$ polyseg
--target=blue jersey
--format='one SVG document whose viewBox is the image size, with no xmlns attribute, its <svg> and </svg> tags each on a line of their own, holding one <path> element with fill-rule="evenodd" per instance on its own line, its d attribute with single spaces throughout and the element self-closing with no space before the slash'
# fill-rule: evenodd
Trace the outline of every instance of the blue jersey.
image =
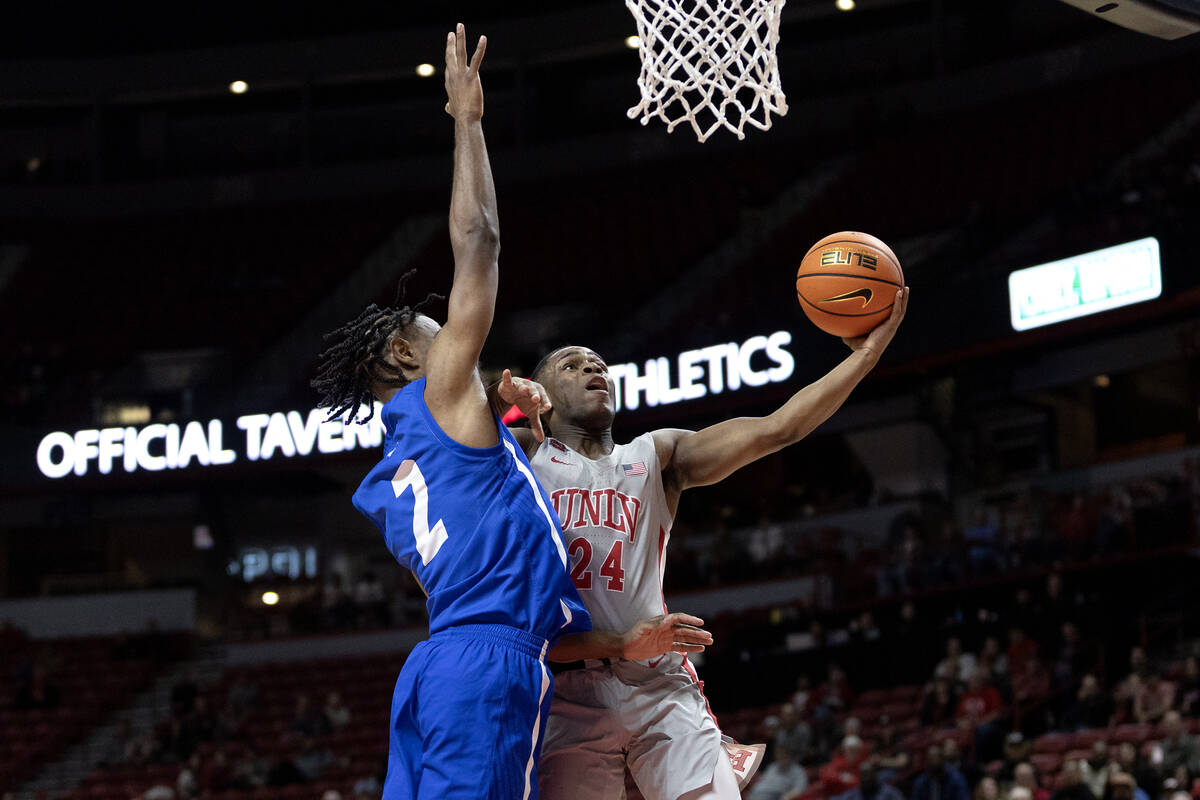
<svg viewBox="0 0 1200 800">
<path fill-rule="evenodd" d="M 456 626 L 475 624 L 506 625 L 554 642 L 562 634 L 590 631 L 591 621 L 567 573 L 567 559 L 558 518 L 549 499 L 535 480 L 524 453 L 505 426 L 496 419 L 500 442 L 490 448 L 471 448 L 450 438 L 438 425 L 424 401 L 425 378 L 403 387 L 381 410 L 385 431 L 384 456 L 365 478 L 353 496 L 354 505 L 380 528 L 395 559 L 414 573 L 427 593 L 430 634 Z"/>
</svg>

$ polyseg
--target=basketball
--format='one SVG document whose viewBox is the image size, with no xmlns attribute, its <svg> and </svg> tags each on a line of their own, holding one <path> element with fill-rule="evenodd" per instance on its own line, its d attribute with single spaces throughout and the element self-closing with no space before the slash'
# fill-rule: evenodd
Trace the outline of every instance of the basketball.
<svg viewBox="0 0 1200 800">
<path fill-rule="evenodd" d="M 904 277 L 898 260 L 890 248 L 878 238 L 862 232 L 844 231 L 823 237 L 806 253 L 797 272 L 796 289 L 798 300 L 808 318 L 820 329 L 838 337 L 851 338 L 864 335 L 886 319 L 892 308 L 896 291 L 904 286 Z"/>
</svg>

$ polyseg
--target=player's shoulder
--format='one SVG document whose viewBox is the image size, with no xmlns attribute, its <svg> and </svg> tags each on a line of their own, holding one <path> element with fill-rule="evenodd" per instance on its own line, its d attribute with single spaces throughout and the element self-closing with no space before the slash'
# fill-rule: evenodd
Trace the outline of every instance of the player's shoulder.
<svg viewBox="0 0 1200 800">
<path fill-rule="evenodd" d="M 648 434 L 652 439 L 661 467 L 665 468 L 669 465 L 679 442 L 696 432 L 690 430 L 675 428 L 661 428 L 653 431 Z"/>
</svg>

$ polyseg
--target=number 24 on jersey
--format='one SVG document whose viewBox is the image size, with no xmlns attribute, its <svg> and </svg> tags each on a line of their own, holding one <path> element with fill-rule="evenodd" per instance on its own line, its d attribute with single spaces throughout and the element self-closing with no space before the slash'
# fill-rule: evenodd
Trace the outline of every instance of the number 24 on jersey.
<svg viewBox="0 0 1200 800">
<path fill-rule="evenodd" d="M 578 554 L 579 558 L 571 570 L 571 577 L 577 589 L 584 590 L 591 589 L 593 584 L 593 575 L 588 569 L 593 557 L 592 543 L 584 537 L 578 537 L 571 541 L 568 547 L 568 551 L 572 559 Z M 597 571 L 601 579 L 607 579 L 606 589 L 613 591 L 623 591 L 625 571 L 621 567 L 623 544 L 618 538 L 613 543 L 609 552 Z"/>
</svg>

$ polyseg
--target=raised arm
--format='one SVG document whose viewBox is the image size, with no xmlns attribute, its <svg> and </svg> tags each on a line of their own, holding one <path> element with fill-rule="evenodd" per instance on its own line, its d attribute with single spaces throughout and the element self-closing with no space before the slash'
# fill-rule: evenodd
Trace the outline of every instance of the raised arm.
<svg viewBox="0 0 1200 800">
<path fill-rule="evenodd" d="M 891 316 L 864 337 L 844 340 L 853 351 L 845 360 L 820 379 L 798 391 L 780 408 L 766 417 L 727 420 L 697 432 L 672 429 L 656 431 L 654 435 L 667 490 L 677 492 L 690 487 L 715 483 L 751 462 L 799 441 L 832 415 L 844 402 L 854 388 L 874 366 L 893 337 L 906 311 L 909 289 L 898 290 Z"/>
<path fill-rule="evenodd" d="M 483 94 L 478 72 L 486 47 L 486 38 L 481 36 L 471 61 L 467 60 L 465 29 L 461 23 L 447 36 L 445 58 L 446 111 L 454 118 L 455 141 L 452 196 L 449 217 L 449 229 L 454 261 L 454 276 L 448 304 L 447 322 L 430 348 L 427 370 L 426 400 L 444 427 L 455 428 L 455 411 L 477 416 L 479 409 L 487 410 L 483 389 L 476 372 L 477 361 L 492 324 L 498 279 L 499 230 L 496 197 L 482 128 Z M 442 409 L 448 418 L 444 422 L 437 409 Z"/>
</svg>

